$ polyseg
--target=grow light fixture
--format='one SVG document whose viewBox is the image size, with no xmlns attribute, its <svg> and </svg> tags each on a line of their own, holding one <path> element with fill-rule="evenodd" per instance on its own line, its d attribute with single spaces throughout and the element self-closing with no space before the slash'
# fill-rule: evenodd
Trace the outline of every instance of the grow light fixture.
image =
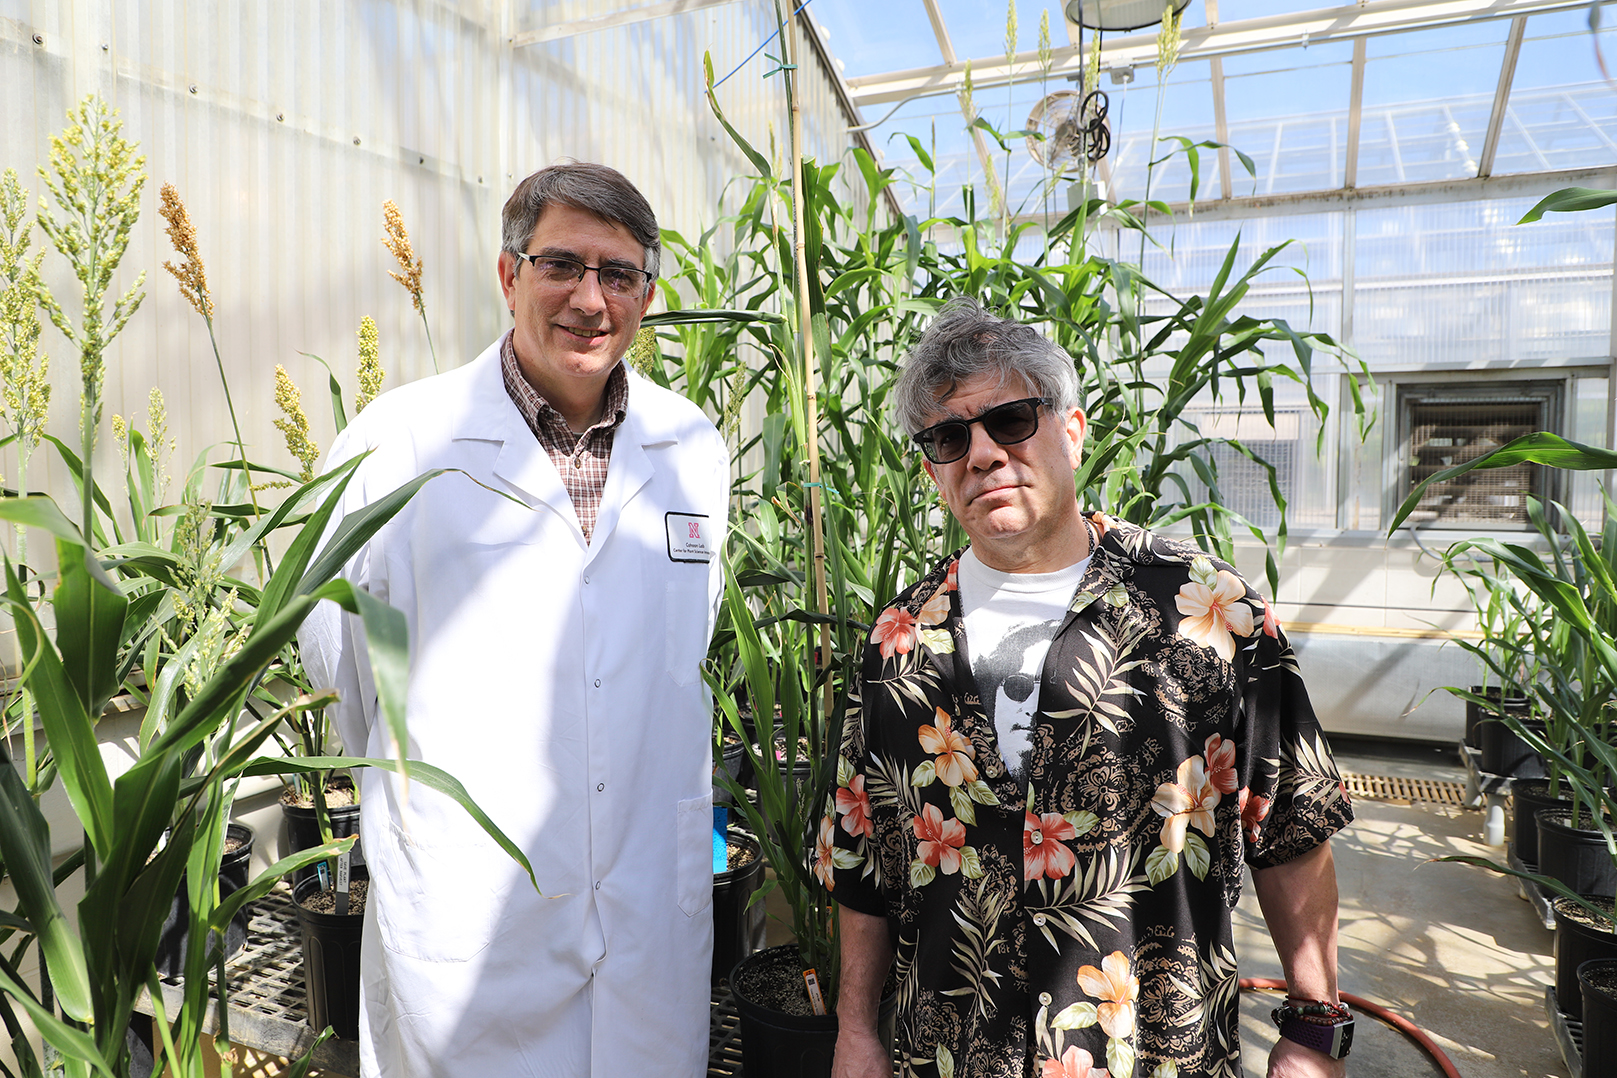
<svg viewBox="0 0 1617 1078">
<path fill-rule="evenodd" d="M 1170 6 L 1176 15 L 1188 6 L 1190 0 L 1095 0 L 1069 0 L 1065 8 L 1067 20 L 1087 28 L 1110 32 L 1136 30 L 1162 23 L 1165 8 Z"/>
</svg>

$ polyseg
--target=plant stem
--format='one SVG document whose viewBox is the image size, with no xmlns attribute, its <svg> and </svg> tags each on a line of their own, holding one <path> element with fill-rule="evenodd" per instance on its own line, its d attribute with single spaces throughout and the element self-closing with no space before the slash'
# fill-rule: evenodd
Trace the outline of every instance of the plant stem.
<svg viewBox="0 0 1617 1078">
<path fill-rule="evenodd" d="M 824 616 L 830 614 L 826 579 L 820 451 L 818 440 L 818 389 L 819 375 L 814 344 L 805 245 L 807 191 L 804 180 L 801 112 L 793 71 L 786 71 L 786 85 L 790 106 L 794 196 L 794 251 L 800 339 L 803 353 L 807 438 L 810 480 L 808 487 L 811 545 L 816 611 Z M 831 665 L 830 625 L 821 622 L 819 667 L 827 676 Z M 793 18 L 790 25 L 782 28 L 792 64 L 797 62 L 797 22 Z M 825 684 L 825 715 L 831 712 L 833 686 L 828 675 Z"/>
</svg>

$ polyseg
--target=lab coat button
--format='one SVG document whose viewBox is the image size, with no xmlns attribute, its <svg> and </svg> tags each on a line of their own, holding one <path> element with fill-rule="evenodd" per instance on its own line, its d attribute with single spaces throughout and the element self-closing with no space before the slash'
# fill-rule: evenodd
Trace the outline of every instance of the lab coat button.
<svg viewBox="0 0 1617 1078">
<path fill-rule="evenodd" d="M 594 683 L 594 687 L 599 688 L 602 683 L 600 679 L 595 679 Z"/>
<path fill-rule="evenodd" d="M 594 884 L 594 889 L 599 890 L 601 886 L 601 882 L 597 880 Z"/>
<path fill-rule="evenodd" d="M 596 788 L 598 792 L 604 791 L 604 783 L 598 783 Z"/>
</svg>

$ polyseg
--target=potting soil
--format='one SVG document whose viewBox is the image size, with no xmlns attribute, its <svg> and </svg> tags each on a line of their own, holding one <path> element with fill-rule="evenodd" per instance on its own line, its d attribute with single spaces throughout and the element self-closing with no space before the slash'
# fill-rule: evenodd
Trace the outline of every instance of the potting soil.
<svg viewBox="0 0 1617 1078">
<path fill-rule="evenodd" d="M 316 891 L 300 904 L 312 912 L 326 914 L 335 914 L 335 891 Z M 359 914 L 364 911 L 366 897 L 368 890 L 368 881 L 361 879 L 350 880 L 348 914 Z"/>
</svg>

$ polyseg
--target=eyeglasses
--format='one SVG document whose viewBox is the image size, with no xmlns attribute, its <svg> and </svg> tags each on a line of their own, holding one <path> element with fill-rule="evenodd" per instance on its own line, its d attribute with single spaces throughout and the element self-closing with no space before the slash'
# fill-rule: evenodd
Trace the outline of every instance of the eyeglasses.
<svg viewBox="0 0 1617 1078">
<path fill-rule="evenodd" d="M 980 423 L 991 439 L 999 445 L 1012 445 L 1028 440 L 1038 431 L 1038 407 L 1052 405 L 1048 398 L 1034 397 L 1009 402 L 993 407 L 970 419 L 950 419 L 919 431 L 912 436 L 928 460 L 935 464 L 952 463 L 966 457 L 971 443 L 970 425 Z"/>
<path fill-rule="evenodd" d="M 571 289 L 582 281 L 588 270 L 596 273 L 602 291 L 614 297 L 637 297 L 644 294 L 651 275 L 643 270 L 617 266 L 590 266 L 571 258 L 538 254 L 514 253 L 514 257 L 532 264 L 541 284 Z"/>
</svg>

